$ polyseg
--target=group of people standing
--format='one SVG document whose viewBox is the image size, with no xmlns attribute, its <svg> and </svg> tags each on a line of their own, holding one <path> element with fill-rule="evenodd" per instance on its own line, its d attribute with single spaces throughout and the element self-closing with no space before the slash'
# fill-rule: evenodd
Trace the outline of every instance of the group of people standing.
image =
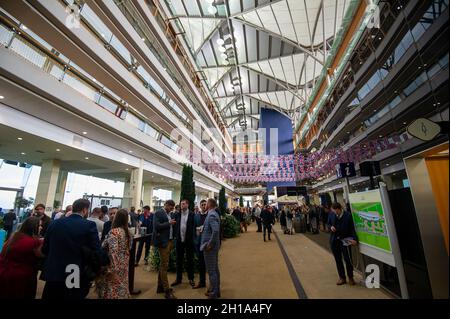
<svg viewBox="0 0 450 319">
<path fill-rule="evenodd" d="M 188 200 L 181 201 L 181 211 L 175 211 L 175 201 L 169 200 L 165 203 L 164 208 L 152 214 L 149 206 L 145 206 L 141 214 L 135 212 L 134 207 L 129 210 L 124 209 L 103 207 L 95 208 L 89 214 L 91 203 L 86 199 L 78 199 L 60 216 L 49 217 L 45 213 L 45 206 L 40 204 L 35 207 L 34 211 L 5 243 L 0 255 L 0 299 L 34 299 L 36 295 L 38 277 L 45 282 L 42 299 L 85 299 L 94 283 L 99 299 L 121 299 L 130 298 L 128 277 L 130 260 L 130 252 L 135 234 L 131 230 L 137 227 L 146 229 L 142 234 L 146 240 L 139 242 L 134 266 L 139 264 L 145 245 L 145 260 L 147 264 L 151 245 L 157 249 L 160 256 L 157 293 L 164 293 L 167 299 L 174 299 L 173 289 L 168 284 L 167 274 L 170 252 L 173 245 L 177 253 L 177 277 L 172 287 L 182 282 L 185 255 L 189 282 L 193 289 L 206 288 L 206 272 L 208 273 L 210 285 L 206 293 L 207 297 L 212 299 L 220 297 L 220 274 L 218 264 L 218 252 L 220 248 L 220 218 L 217 212 L 217 202 L 213 199 L 205 200 L 200 203 L 201 209 L 198 213 L 190 212 Z M 194 254 L 198 255 L 199 283 L 194 283 Z"/>
<path fill-rule="evenodd" d="M 215 199 L 201 200 L 199 213 L 195 213 L 189 210 L 189 200 L 182 200 L 180 206 L 180 212 L 174 212 L 175 204 L 173 200 L 166 201 L 163 209 L 156 212 L 154 218 L 153 243 L 159 253 L 160 259 L 158 278 L 157 293 L 164 293 L 166 299 L 176 299 L 172 288 L 182 283 L 185 255 L 186 257 L 186 267 L 189 283 L 193 289 L 206 288 L 206 271 L 209 276 L 209 288 L 205 294 L 209 299 L 221 298 L 220 283 L 220 274 L 218 262 L 218 253 L 221 245 L 220 236 L 220 218 L 217 209 L 217 203 Z M 177 259 L 177 274 L 176 279 L 169 287 L 167 272 L 169 264 L 170 251 L 175 244 Z M 196 286 L 194 279 L 194 253 L 196 253 L 198 258 L 199 282 Z"/>
</svg>

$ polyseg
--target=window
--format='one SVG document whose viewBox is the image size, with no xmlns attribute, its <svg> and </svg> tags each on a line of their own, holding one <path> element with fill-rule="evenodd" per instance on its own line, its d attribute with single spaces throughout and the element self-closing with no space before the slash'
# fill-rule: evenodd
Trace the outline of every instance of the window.
<svg viewBox="0 0 450 319">
<path fill-rule="evenodd" d="M 100 37 L 107 43 L 109 43 L 112 37 L 112 33 L 101 20 L 97 16 L 91 8 L 86 4 L 84 4 L 81 11 L 81 15 L 95 32 L 97 32 Z"/>
</svg>

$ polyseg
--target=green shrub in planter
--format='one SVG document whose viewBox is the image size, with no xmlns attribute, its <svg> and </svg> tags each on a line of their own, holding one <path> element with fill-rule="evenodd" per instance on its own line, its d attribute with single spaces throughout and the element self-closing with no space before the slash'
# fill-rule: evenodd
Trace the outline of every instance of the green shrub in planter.
<svg viewBox="0 0 450 319">
<path fill-rule="evenodd" d="M 223 223 L 223 232 L 224 238 L 232 238 L 237 236 L 240 232 L 240 223 L 234 217 L 234 216 L 226 214 L 221 220 L 222 225 Z"/>
<path fill-rule="evenodd" d="M 150 258 L 149 262 L 153 270 L 158 271 L 159 271 L 160 262 L 160 258 L 159 253 L 157 248 L 152 247 L 152 251 L 150 254 Z M 173 241 L 173 246 L 170 254 L 169 261 L 168 272 L 175 273 L 176 273 L 176 259 L 177 261 L 176 252 L 176 240 Z M 198 258 L 194 251 L 194 273 L 198 273 Z M 184 262 L 184 268 L 183 272 L 186 272 L 186 262 Z"/>
</svg>

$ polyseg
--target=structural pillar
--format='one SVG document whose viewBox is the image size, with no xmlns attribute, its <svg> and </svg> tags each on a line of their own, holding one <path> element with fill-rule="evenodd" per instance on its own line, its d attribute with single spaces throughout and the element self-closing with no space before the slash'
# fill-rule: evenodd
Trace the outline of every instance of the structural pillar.
<svg viewBox="0 0 450 319">
<path fill-rule="evenodd" d="M 151 211 L 155 210 L 152 208 L 154 207 L 153 198 L 154 185 L 149 182 L 145 182 L 147 183 L 144 183 L 143 197 L 142 195 L 144 206 L 146 205 L 150 206 Z"/>
<path fill-rule="evenodd" d="M 227 208 L 232 208 L 233 206 L 233 199 L 231 195 L 228 195 L 227 198 Z"/>
<path fill-rule="evenodd" d="M 142 160 L 141 158 L 139 167 L 137 168 L 132 169 L 131 173 L 130 182 L 130 196 L 131 206 L 135 207 L 137 209 L 142 206 L 142 199 L 143 177 L 143 158 Z"/>
<path fill-rule="evenodd" d="M 181 198 L 181 188 L 177 187 L 175 187 L 174 189 L 173 187 L 172 195 L 172 199 L 175 201 L 176 205 L 180 204 Z"/>
<path fill-rule="evenodd" d="M 128 208 L 132 206 L 131 203 L 130 184 L 130 180 L 128 179 L 124 181 L 124 190 L 121 207 L 124 208 Z"/>
<path fill-rule="evenodd" d="M 58 201 L 61 208 L 63 207 L 64 199 L 65 195 L 65 191 L 67 182 L 68 172 L 66 171 L 61 171 L 59 175 L 57 187 L 55 197 L 55 201 Z"/>
<path fill-rule="evenodd" d="M 208 194 L 208 199 L 212 198 L 216 198 L 214 196 L 214 192 L 213 191 L 209 191 Z"/>
<path fill-rule="evenodd" d="M 55 198 L 55 196 L 58 184 L 58 179 L 60 171 L 60 160 L 49 159 L 43 161 L 41 168 L 35 202 L 35 205 L 42 204 L 46 207 L 45 211 L 47 215 L 51 216 L 53 209 Z"/>
</svg>

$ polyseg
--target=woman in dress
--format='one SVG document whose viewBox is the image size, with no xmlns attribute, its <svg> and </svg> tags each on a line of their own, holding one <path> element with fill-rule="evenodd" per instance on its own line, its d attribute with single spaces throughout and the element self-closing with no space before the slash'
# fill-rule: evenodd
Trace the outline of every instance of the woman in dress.
<svg viewBox="0 0 450 319">
<path fill-rule="evenodd" d="M 40 228 L 42 227 L 41 221 L 39 217 L 30 217 L 23 222 L 20 228 L 5 244 L 0 255 L 0 300 L 9 299 L 35 299 L 36 295 L 37 283 L 38 265 L 40 260 L 43 256 L 41 252 L 42 241 L 39 237 Z"/>
<path fill-rule="evenodd" d="M 110 264 L 105 271 L 96 282 L 97 292 L 100 299 L 130 299 L 128 275 L 129 267 L 130 250 L 132 239 L 128 227 L 128 213 L 125 209 L 121 209 L 116 213 L 112 224 L 112 228 L 109 234 L 104 241 L 102 245 L 103 249 L 107 252 L 110 260 Z"/>
</svg>

